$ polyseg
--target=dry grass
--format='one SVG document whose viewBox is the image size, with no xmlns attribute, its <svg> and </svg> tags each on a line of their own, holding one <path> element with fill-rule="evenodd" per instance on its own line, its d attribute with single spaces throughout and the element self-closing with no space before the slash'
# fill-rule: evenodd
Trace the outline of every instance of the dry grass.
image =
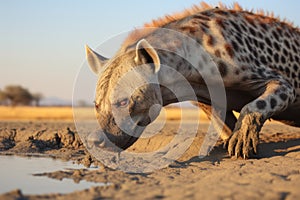
<svg viewBox="0 0 300 200">
<path fill-rule="evenodd" d="M 73 118 L 72 107 L 9 107 L 1 106 L 0 109 L 0 120 L 73 120 Z"/>
<path fill-rule="evenodd" d="M 72 107 L 12 107 L 0 106 L 0 120 L 73 120 L 73 112 Z M 197 119 L 199 117 L 203 120 L 208 120 L 203 112 L 199 112 L 195 109 L 187 108 L 189 109 L 182 109 L 171 107 L 162 110 L 158 120 L 181 120 L 179 119 L 190 120 Z M 95 119 L 93 108 L 76 108 L 76 113 L 80 113 L 81 117 L 85 119 Z"/>
</svg>

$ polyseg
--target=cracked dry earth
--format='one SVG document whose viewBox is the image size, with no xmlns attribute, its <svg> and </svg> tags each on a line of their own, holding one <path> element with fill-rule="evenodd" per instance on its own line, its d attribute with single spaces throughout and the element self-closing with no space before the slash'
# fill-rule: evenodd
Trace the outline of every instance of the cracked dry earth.
<svg viewBox="0 0 300 200">
<path fill-rule="evenodd" d="M 146 174 L 130 174 L 106 168 L 94 160 L 84 148 L 78 136 L 74 125 L 70 122 L 59 122 L 51 121 L 35 122 L 8 121 L 0 123 L 0 155 L 40 156 L 73 161 L 87 165 L 93 164 L 100 166 L 97 170 L 82 169 L 66 170 L 37 174 L 38 175 L 60 180 L 65 179 L 72 179 L 76 182 L 84 180 L 111 184 L 105 186 L 93 187 L 85 190 L 64 194 L 57 194 L 29 195 L 23 194 L 21 190 L 16 190 L 0 195 L 0 199 L 300 199 L 300 129 L 291 127 L 277 123 L 267 123 L 263 129 L 260 138 L 259 155 L 255 158 L 247 160 L 229 158 L 221 143 L 217 143 L 210 155 L 201 160 L 197 156 L 200 146 L 205 134 L 200 130 L 192 145 L 182 157 L 168 167 Z M 150 151 L 162 144 L 162 136 L 154 137 L 148 140 L 139 141 L 132 147 L 133 151 Z M 172 137 L 172 128 L 178 122 L 172 121 L 163 129 L 165 141 L 168 141 L 168 137 Z"/>
</svg>

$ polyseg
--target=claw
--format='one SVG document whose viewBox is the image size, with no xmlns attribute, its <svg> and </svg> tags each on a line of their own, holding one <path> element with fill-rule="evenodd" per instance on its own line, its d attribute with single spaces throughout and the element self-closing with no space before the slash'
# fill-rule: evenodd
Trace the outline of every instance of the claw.
<svg viewBox="0 0 300 200">
<path fill-rule="evenodd" d="M 229 144 L 228 151 L 229 155 L 232 156 L 234 155 L 233 147 L 234 145 Z"/>
<path fill-rule="evenodd" d="M 224 140 L 223 147 L 223 149 L 227 149 L 229 145 L 229 139 L 225 139 L 227 140 Z"/>
<path fill-rule="evenodd" d="M 238 158 L 239 156 L 238 152 L 235 153 L 235 158 Z"/>
<path fill-rule="evenodd" d="M 235 157 L 237 157 L 237 159 L 240 155 L 240 153 L 238 149 L 237 148 L 236 146 L 235 153 Z"/>
<path fill-rule="evenodd" d="M 237 143 L 237 140 L 236 135 L 232 135 L 232 136 L 229 141 L 228 144 L 228 152 L 230 156 L 234 156 L 236 151 L 234 151 L 234 149 Z"/>
<path fill-rule="evenodd" d="M 257 154 L 257 145 L 253 145 L 253 152 L 256 156 Z"/>
</svg>

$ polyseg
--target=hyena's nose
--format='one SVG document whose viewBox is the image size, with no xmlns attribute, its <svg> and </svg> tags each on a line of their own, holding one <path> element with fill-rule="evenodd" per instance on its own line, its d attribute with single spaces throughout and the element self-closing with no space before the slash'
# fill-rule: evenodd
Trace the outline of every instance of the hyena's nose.
<svg viewBox="0 0 300 200">
<path fill-rule="evenodd" d="M 88 148 L 98 147 L 102 148 L 105 147 L 105 143 L 106 137 L 102 131 L 100 130 L 96 130 L 92 132 L 88 135 L 87 140 Z"/>
<path fill-rule="evenodd" d="M 87 146 L 89 149 L 96 148 L 101 148 L 104 150 L 113 151 L 111 152 L 116 152 L 120 151 L 120 147 L 119 149 L 113 142 L 109 140 L 106 134 L 103 130 L 95 130 L 88 135 L 87 140 Z"/>
</svg>

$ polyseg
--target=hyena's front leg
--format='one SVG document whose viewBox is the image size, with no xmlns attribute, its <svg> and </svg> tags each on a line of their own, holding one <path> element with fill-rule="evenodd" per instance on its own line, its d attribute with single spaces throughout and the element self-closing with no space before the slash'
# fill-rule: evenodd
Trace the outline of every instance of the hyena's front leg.
<svg viewBox="0 0 300 200">
<path fill-rule="evenodd" d="M 203 110 L 209 119 L 212 123 L 214 127 L 219 134 L 222 140 L 226 143 L 232 134 L 232 132 L 237 121 L 237 120 L 232 111 L 228 111 L 225 113 L 221 113 L 221 111 L 217 110 L 216 109 L 214 113 L 212 110 L 213 109 L 211 105 L 205 104 L 200 102 L 194 103 Z M 222 119 L 223 117 L 225 120 L 224 122 Z"/>
<path fill-rule="evenodd" d="M 268 118 L 272 117 L 273 114 L 278 113 L 284 110 L 294 101 L 295 97 L 295 91 L 291 84 L 283 79 L 281 80 L 273 80 L 268 82 L 265 90 L 263 94 L 253 101 L 243 107 L 242 109 L 231 138 L 229 140 L 228 151 L 231 156 L 235 155 L 236 157 L 243 156 L 245 159 L 249 157 L 250 152 L 257 154 L 257 147 L 259 140 L 259 133 L 264 123 Z"/>
</svg>

